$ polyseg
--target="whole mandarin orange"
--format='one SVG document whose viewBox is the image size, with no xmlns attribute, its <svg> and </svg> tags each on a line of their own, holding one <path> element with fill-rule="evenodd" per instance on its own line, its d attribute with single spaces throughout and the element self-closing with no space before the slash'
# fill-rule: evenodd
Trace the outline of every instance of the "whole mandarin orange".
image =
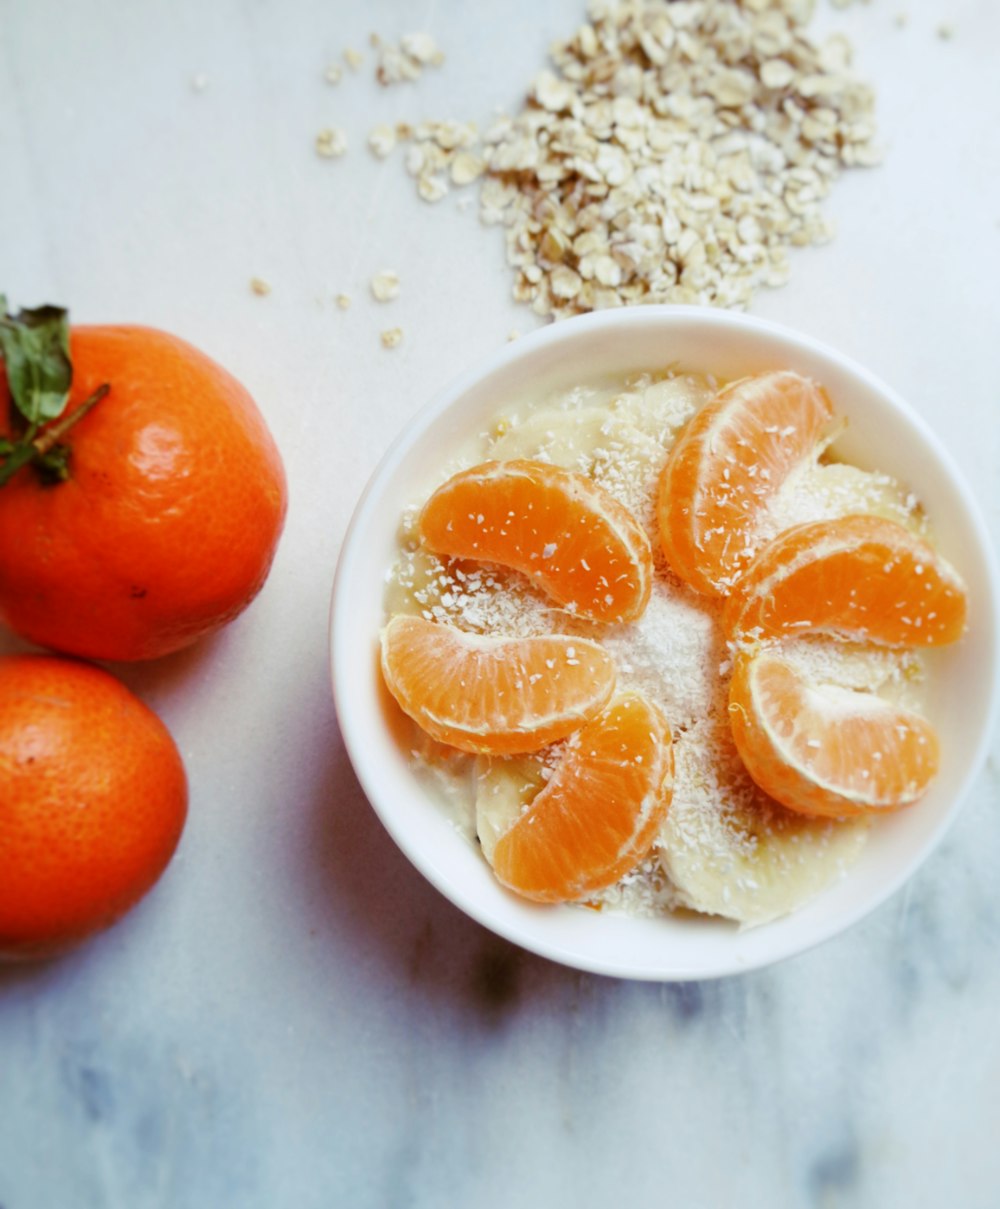
<svg viewBox="0 0 1000 1209">
<path fill-rule="evenodd" d="M 139 900 L 158 879 L 176 849 L 187 813 L 187 783 L 182 761 L 169 732 L 157 716 L 114 677 L 93 665 L 53 656 L 27 655 L 0 658 L 0 958 L 28 958 L 48 955 L 110 925 Z"/>
<path fill-rule="evenodd" d="M 186 341 L 151 328 L 118 326 L 73 328 L 70 344 L 74 372 L 67 416 L 105 382 L 111 391 L 65 435 L 71 450 L 68 481 L 46 485 L 31 466 L 20 469 L 0 490 L 0 615 L 17 632 L 37 644 L 89 658 L 120 660 L 151 659 L 181 648 L 230 621 L 254 599 L 268 576 L 288 504 L 281 456 L 251 396 L 231 374 Z"/>
</svg>

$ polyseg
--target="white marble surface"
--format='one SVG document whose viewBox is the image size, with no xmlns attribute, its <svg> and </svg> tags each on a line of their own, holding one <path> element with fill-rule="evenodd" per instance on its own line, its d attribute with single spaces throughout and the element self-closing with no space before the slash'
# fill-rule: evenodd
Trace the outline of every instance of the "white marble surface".
<svg viewBox="0 0 1000 1209">
<path fill-rule="evenodd" d="M 420 116 L 488 118 L 494 106 L 516 104 L 550 40 L 578 23 L 578 0 L 348 4 L 345 0 L 0 0 L 0 283 L 18 304 L 66 301 L 79 321 L 143 321 L 182 333 L 228 365 L 255 393 L 283 449 L 291 479 L 290 521 L 269 584 L 253 608 L 221 637 L 157 665 L 123 672 L 172 727 L 191 773 L 191 819 L 176 860 L 157 890 L 118 927 L 56 964 L 0 972 L 0 1205 L 2 1209 L 392 1207 L 650 1204 L 875 1209 L 945 1205 L 989 1209 L 1000 1203 L 1000 933 L 997 751 L 944 845 L 904 891 L 852 932 L 783 966 L 742 978 L 680 987 L 632 984 L 574 973 L 521 952 L 470 923 L 423 881 L 393 847 L 357 787 L 338 738 L 325 667 L 328 587 L 353 502 L 392 434 L 437 387 L 535 318 L 511 303 L 499 236 L 449 200 L 434 208 L 418 201 L 398 157 L 378 164 L 362 146 L 375 121 Z M 996 284 L 1000 277 L 1000 10 L 988 0 L 875 0 L 837 15 L 821 0 L 821 18 L 855 37 L 860 67 L 877 84 L 888 157 L 883 168 L 844 177 L 829 204 L 840 230 L 832 245 L 796 255 L 791 285 L 759 297 L 753 310 L 836 344 L 890 381 L 937 428 L 974 485 L 992 527 L 1000 525 Z M 418 27 L 434 32 L 450 57 L 417 85 L 380 91 L 373 81 L 368 33 L 394 37 Z M 363 70 L 334 89 L 322 82 L 324 64 L 350 44 L 367 52 Z M 347 127 L 352 151 L 338 163 L 318 160 L 311 138 L 330 121 Z M 385 266 L 401 273 L 402 297 L 381 309 L 366 295 L 369 275 Z M 384 352 L 377 331 L 400 322 L 404 345 Z M 268 299 L 249 293 L 254 273 L 273 283 Z M 338 290 L 355 296 L 347 314 L 332 303 Z"/>
</svg>

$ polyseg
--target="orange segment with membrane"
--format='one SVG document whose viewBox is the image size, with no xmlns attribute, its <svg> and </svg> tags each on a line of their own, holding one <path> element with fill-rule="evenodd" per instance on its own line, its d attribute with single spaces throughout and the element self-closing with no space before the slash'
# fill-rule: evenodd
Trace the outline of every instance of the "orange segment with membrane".
<svg viewBox="0 0 1000 1209">
<path fill-rule="evenodd" d="M 396 615 L 381 633 L 381 665 L 386 685 L 403 710 L 433 739 L 468 752 L 502 754 L 531 752 L 568 735 L 599 713 L 612 694 L 616 677 L 614 661 L 596 642 L 559 635 L 518 638 L 487 637 L 411 616 Z"/>
<path fill-rule="evenodd" d="M 835 412 L 824 390 L 812 381 L 788 370 L 755 375 L 730 384 L 693 417 L 672 449 L 660 479 L 657 509 L 660 536 L 665 557 L 678 576 L 696 590 L 709 594 L 725 593 L 749 562 L 755 549 L 754 533 L 767 503 L 794 469 L 808 461 L 831 431 Z"/>
<path fill-rule="evenodd" d="M 806 815 L 838 818 L 886 813 L 910 804 L 921 796 L 936 773 L 940 757 L 936 732 L 926 720 L 871 693 L 807 681 L 774 651 L 766 650 L 738 655 L 730 690 L 730 718 L 735 744 L 750 775 L 759 787 L 783 806 Z"/>
<path fill-rule="evenodd" d="M 735 586 L 724 608 L 723 624 L 730 636 L 766 638 L 815 630 L 859 640 L 911 647 L 944 645 L 958 640 L 965 630 L 966 590 L 957 572 L 926 543 L 895 522 L 866 514 L 794 526 L 764 547 Z"/>
<path fill-rule="evenodd" d="M 625 622 L 639 617 L 648 602 L 652 577 L 652 557 L 648 537 L 631 513 L 610 494 L 583 475 L 542 462 L 525 459 L 484 463 L 456 474 L 433 493 L 419 517 L 419 532 L 425 547 L 440 555 L 491 562 L 520 571 L 559 605 L 585 617 L 605 622 Z"/>
<path fill-rule="evenodd" d="M 503 884 L 521 895 L 540 902 L 578 901 L 614 884 L 646 855 L 667 812 L 673 789 L 673 751 L 669 726 L 659 709 L 636 692 L 618 696 L 604 711 L 573 736 L 545 787 L 496 843 L 493 855 L 494 873 Z"/>
</svg>

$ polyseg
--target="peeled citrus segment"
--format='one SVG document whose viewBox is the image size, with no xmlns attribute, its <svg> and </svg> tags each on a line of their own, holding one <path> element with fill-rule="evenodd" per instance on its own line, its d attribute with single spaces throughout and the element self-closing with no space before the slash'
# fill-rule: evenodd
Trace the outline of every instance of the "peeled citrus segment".
<svg viewBox="0 0 1000 1209">
<path fill-rule="evenodd" d="M 454 475 L 430 497 L 419 519 L 419 531 L 424 544 L 437 554 L 496 563 L 520 571 L 561 606 L 588 618 L 606 622 L 624 622 L 640 616 L 648 600 L 652 577 L 652 556 L 647 536 L 630 512 L 607 492 L 584 476 L 540 461 L 519 459 L 484 463 Z"/>
<path fill-rule="evenodd" d="M 904 646 L 939 646 L 961 638 L 966 620 L 966 588 L 955 570 L 928 544 L 897 523 L 878 517 L 856 515 L 793 526 L 761 551 L 733 589 L 723 612 L 723 626 L 731 636 L 775 637 L 786 634 L 820 631 L 854 639 Z"/>
<path fill-rule="evenodd" d="M 710 594 L 725 593 L 747 565 L 755 552 L 754 531 L 769 501 L 794 469 L 808 461 L 832 428 L 834 410 L 822 387 L 790 370 L 751 376 L 728 385 L 695 415 L 672 448 L 660 480 L 657 509 L 661 541 L 665 557 L 676 574 L 696 590 Z"/>
<path fill-rule="evenodd" d="M 523 896 L 541 902 L 579 901 L 615 883 L 645 857 L 668 810 L 673 787 L 673 753 L 669 726 L 657 707 L 635 692 L 618 696 L 601 714 L 572 736 L 548 783 L 496 843 L 493 852 L 493 868 L 500 882 Z"/>
<path fill-rule="evenodd" d="M 601 711 L 613 691 L 616 675 L 614 662 L 601 646 L 590 640 L 553 635 L 517 639 L 481 636 L 411 616 L 396 615 L 382 631 L 381 660 L 385 683 L 403 710 L 426 732 L 438 741 L 469 752 L 496 754 L 532 752 L 570 734 Z"/>
<path fill-rule="evenodd" d="M 735 744 L 752 779 L 772 798 L 787 808 L 810 816 L 839 817 L 884 813 L 906 806 L 921 797 L 937 771 L 940 749 L 935 731 L 924 718 L 870 693 L 809 682 L 775 651 L 763 650 L 755 654 L 738 655 L 730 691 L 730 718 Z"/>
</svg>

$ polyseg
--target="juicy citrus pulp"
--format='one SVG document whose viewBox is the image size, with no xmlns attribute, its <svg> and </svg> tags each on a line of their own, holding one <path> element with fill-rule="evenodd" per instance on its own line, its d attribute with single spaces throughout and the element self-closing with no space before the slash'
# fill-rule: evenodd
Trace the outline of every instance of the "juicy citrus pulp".
<svg viewBox="0 0 1000 1209">
<path fill-rule="evenodd" d="M 643 529 L 626 508 L 586 476 L 539 461 L 518 459 L 484 463 L 456 474 L 433 493 L 419 517 L 419 533 L 426 547 L 438 554 L 499 564 L 519 571 L 564 608 L 598 621 L 621 622 L 638 618 L 648 602 L 652 576 L 652 557 L 649 541 Z"/>
<path fill-rule="evenodd" d="M 809 682 L 775 651 L 764 648 L 754 654 L 743 652 L 737 656 L 730 692 L 730 719 L 735 743 L 748 772 L 761 789 L 785 807 L 809 815 L 840 817 L 888 812 L 910 804 L 923 794 L 938 768 L 939 748 L 935 731 L 926 720 L 871 693 L 855 691 L 835 685 Z"/>
<path fill-rule="evenodd" d="M 725 593 L 748 563 L 755 549 L 754 532 L 768 502 L 795 468 L 809 461 L 831 429 L 834 412 L 823 388 L 789 370 L 761 374 L 731 383 L 692 418 L 671 450 L 660 479 L 657 512 L 663 554 L 676 574 L 696 590 L 712 594 Z"/>
<path fill-rule="evenodd" d="M 502 883 L 523 896 L 542 902 L 579 901 L 615 883 L 645 857 L 667 812 L 673 787 L 673 754 L 669 725 L 658 708 L 636 692 L 617 696 L 604 711 L 571 737 L 552 775 L 525 811 L 498 840 L 493 851 L 494 872 Z"/>
<path fill-rule="evenodd" d="M 521 638 L 485 637 L 412 616 L 396 615 L 382 631 L 381 656 L 384 680 L 401 708 L 435 739 L 468 752 L 489 753 L 530 752 L 565 737 L 599 712 L 613 692 L 616 674 L 613 660 L 601 646 L 589 640 L 556 635 Z"/>
<path fill-rule="evenodd" d="M 857 515 L 793 526 L 764 547 L 735 586 L 724 607 L 723 622 L 729 635 L 765 638 L 794 633 L 821 631 L 849 638 L 903 646 L 937 646 L 957 641 L 965 630 L 966 590 L 958 574 L 932 547 L 895 522 L 874 516 Z"/>
</svg>

